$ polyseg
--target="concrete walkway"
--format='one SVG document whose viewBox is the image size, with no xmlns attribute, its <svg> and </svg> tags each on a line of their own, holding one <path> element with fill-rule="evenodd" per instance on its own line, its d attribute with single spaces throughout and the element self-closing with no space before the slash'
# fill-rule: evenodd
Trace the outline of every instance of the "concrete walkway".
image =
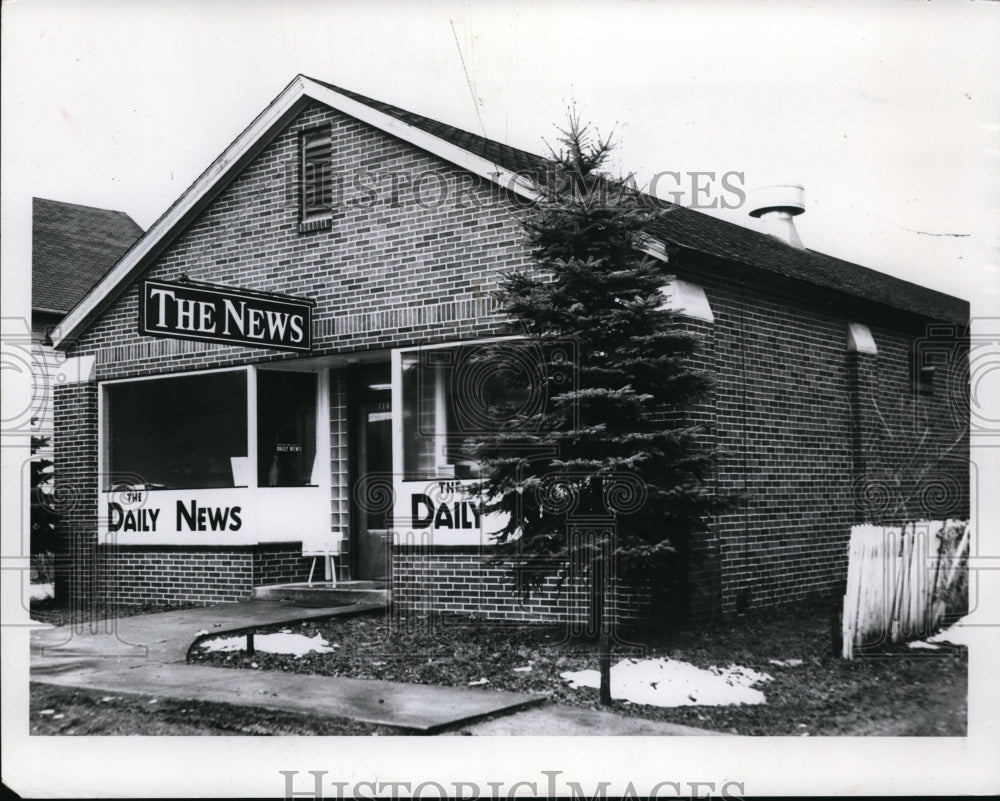
<svg viewBox="0 0 1000 801">
<path fill-rule="evenodd" d="M 588 709 L 545 704 L 542 697 L 517 693 L 324 676 L 215 667 L 186 663 L 188 650 L 204 637 L 242 633 L 263 627 L 372 612 L 385 608 L 381 603 L 365 602 L 335 607 L 313 608 L 266 600 L 197 608 L 116 619 L 109 628 L 89 625 L 35 630 L 31 636 L 31 681 L 115 693 L 129 693 L 181 700 L 197 700 L 340 717 L 398 728 L 407 732 L 429 734 L 442 732 L 478 735 L 676 735 L 707 734 L 711 732 Z"/>
</svg>

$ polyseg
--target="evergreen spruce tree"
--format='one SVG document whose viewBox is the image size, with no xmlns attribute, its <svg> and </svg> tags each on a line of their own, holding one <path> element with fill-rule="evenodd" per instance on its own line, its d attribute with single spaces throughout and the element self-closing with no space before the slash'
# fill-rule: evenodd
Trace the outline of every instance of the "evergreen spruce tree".
<svg viewBox="0 0 1000 801">
<path fill-rule="evenodd" d="M 610 141 L 595 134 L 572 111 L 547 173 L 537 178 L 538 199 L 520 215 L 537 269 L 504 273 L 497 297 L 510 322 L 508 332 L 525 338 L 489 349 L 479 358 L 502 366 L 514 347 L 531 357 L 533 368 L 506 408 L 494 408 L 496 418 L 507 423 L 475 437 L 471 447 L 481 464 L 481 480 L 474 489 L 487 511 L 507 514 L 507 524 L 494 534 L 503 558 L 511 563 L 525 596 L 556 571 L 564 580 L 567 565 L 584 566 L 591 588 L 591 621 L 600 633 L 601 702 L 610 703 L 611 622 L 606 614 L 607 586 L 613 581 L 634 586 L 650 580 L 659 587 L 678 579 L 678 552 L 717 503 L 707 483 L 716 454 L 698 443 L 698 428 L 683 423 L 682 409 L 702 397 L 710 385 L 710 375 L 693 365 L 698 336 L 677 326 L 660 290 L 671 280 L 662 265 L 640 251 L 649 226 L 670 209 L 601 171 L 612 148 Z M 568 537 L 569 523 L 584 518 L 611 518 L 590 537 Z"/>
</svg>

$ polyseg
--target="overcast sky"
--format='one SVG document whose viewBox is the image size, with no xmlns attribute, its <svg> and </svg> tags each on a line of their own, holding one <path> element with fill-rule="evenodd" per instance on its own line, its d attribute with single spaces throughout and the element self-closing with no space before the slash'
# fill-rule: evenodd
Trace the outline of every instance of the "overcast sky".
<svg viewBox="0 0 1000 801">
<path fill-rule="evenodd" d="M 745 4 L 727 3 L 462 3 L 210 2 L 73 2 L 22 0 L 3 4 L 3 160 L 5 205 L 37 196 L 123 210 L 146 229 L 280 90 L 300 72 L 535 152 L 544 151 L 571 100 L 598 129 L 619 131 L 615 167 L 645 180 L 660 171 L 740 172 L 744 189 L 778 180 L 805 184 L 807 211 L 796 223 L 807 246 L 977 301 L 1000 301 L 997 213 L 1000 201 L 1000 7 L 990 3 Z M 753 225 L 747 208 L 708 211 L 741 224 Z"/>
</svg>

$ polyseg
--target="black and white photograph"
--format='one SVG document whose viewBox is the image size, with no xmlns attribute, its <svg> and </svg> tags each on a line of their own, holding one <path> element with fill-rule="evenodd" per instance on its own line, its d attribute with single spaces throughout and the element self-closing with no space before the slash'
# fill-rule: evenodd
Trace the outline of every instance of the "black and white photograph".
<svg viewBox="0 0 1000 801">
<path fill-rule="evenodd" d="M 3 785 L 14 797 L 543 798 L 741 798 L 762 795 L 997 793 L 998 644 L 1000 409 L 1000 4 L 989 2 L 307 2 L 18 0 L 2 5 L 2 285 Z"/>
</svg>

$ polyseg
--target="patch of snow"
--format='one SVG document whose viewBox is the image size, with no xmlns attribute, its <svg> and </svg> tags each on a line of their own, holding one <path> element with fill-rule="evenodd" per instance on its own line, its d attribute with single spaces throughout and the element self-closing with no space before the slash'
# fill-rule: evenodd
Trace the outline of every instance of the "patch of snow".
<svg viewBox="0 0 1000 801">
<path fill-rule="evenodd" d="M 209 634 L 208 630 L 203 629 L 196 632 L 196 636 L 201 636 Z"/>
<path fill-rule="evenodd" d="M 38 713 L 41 715 L 52 715 L 56 712 L 55 711 L 54 709 L 44 709 L 46 710 L 42 710 Z"/>
<path fill-rule="evenodd" d="M 991 626 L 982 626 L 972 623 L 968 616 L 958 621 L 948 629 L 937 634 L 927 639 L 927 643 L 935 643 L 946 642 L 955 645 L 971 646 L 973 642 L 986 636 L 988 632 L 995 633 L 995 628 Z"/>
<path fill-rule="evenodd" d="M 489 683 L 489 680 L 485 678 L 481 678 L 476 681 L 472 681 L 468 682 L 468 686 L 479 686 L 484 685 Z"/>
<path fill-rule="evenodd" d="M 939 650 L 939 646 L 925 641 L 913 641 L 908 643 L 908 647 L 912 649 L 918 649 Z"/>
<path fill-rule="evenodd" d="M 790 658 L 792 659 L 769 659 L 768 662 L 773 665 L 781 667 L 796 667 L 803 664 L 803 659 Z"/>
<path fill-rule="evenodd" d="M 275 633 L 271 634 L 257 634 L 254 638 L 255 650 L 270 653 L 289 654 L 298 657 L 311 652 L 330 653 L 340 646 L 336 644 L 331 645 L 318 632 L 312 639 L 302 634 L 288 633 Z M 236 636 L 234 637 L 222 637 L 202 642 L 201 647 L 210 651 L 243 651 L 246 647 L 246 636 Z"/>
<path fill-rule="evenodd" d="M 36 583 L 34 584 L 30 584 L 29 591 L 29 596 L 30 600 L 40 600 L 53 597 L 54 591 L 52 583 Z"/>
<path fill-rule="evenodd" d="M 59 719 L 63 719 L 66 715 L 62 713 L 60 713 L 53 715 L 53 720 Z"/>
<path fill-rule="evenodd" d="M 529 672 L 532 670 L 532 666 L 530 664 L 525 666 L 513 668 L 512 671 L 515 672 Z"/>
<path fill-rule="evenodd" d="M 611 693 L 614 698 L 628 700 L 636 703 L 664 707 L 689 706 L 753 705 L 767 703 L 764 694 L 751 685 L 771 680 L 771 676 L 738 666 L 724 668 L 713 667 L 706 670 L 678 660 L 662 659 L 637 660 L 625 658 L 611 668 Z M 594 669 L 575 672 L 565 672 L 559 675 L 569 681 L 572 688 L 587 687 L 600 688 L 599 672 Z"/>
</svg>

